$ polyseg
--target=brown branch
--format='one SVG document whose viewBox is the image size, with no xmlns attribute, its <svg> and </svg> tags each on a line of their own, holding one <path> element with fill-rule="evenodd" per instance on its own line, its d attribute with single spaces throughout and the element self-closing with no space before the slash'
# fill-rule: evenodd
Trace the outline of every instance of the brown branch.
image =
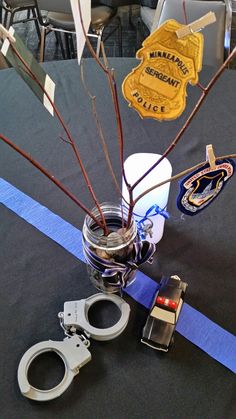
<svg viewBox="0 0 236 419">
<path fill-rule="evenodd" d="M 120 154 L 121 170 L 123 178 L 129 193 L 130 199 L 130 206 L 133 202 L 133 192 L 129 183 L 128 183 L 124 169 L 124 162 L 123 151 L 124 147 L 122 123 L 120 113 L 119 103 L 117 93 L 115 78 L 113 72 L 108 67 L 104 66 L 97 56 L 92 46 L 85 30 L 84 24 L 83 22 L 81 10 L 80 1 L 78 3 L 79 8 L 80 20 L 84 36 L 86 40 L 86 44 L 92 56 L 100 67 L 101 67 L 105 74 L 107 75 L 112 96 L 115 112 L 117 124 L 118 138 L 120 150 Z M 128 225 L 129 225 L 131 218 L 129 214 L 128 219 Z M 131 209 L 129 212 L 130 213 Z"/>
<path fill-rule="evenodd" d="M 10 42 L 12 50 L 17 57 L 24 66 L 28 72 L 30 76 L 37 84 L 46 96 L 54 110 L 55 113 L 61 125 L 65 132 L 69 142 L 73 150 L 77 160 L 79 164 L 84 178 L 88 189 L 98 210 L 101 217 L 104 228 L 104 234 L 106 235 L 108 232 L 104 215 L 103 215 L 102 211 L 95 194 L 84 166 L 77 147 L 59 111 L 42 84 L 35 75 L 30 68 L 27 63 L 18 52 L 14 46 L 14 44 Z"/>
<path fill-rule="evenodd" d="M 77 198 L 75 195 L 74 195 L 66 188 L 64 186 L 58 179 L 47 170 L 38 162 L 34 159 L 26 152 L 20 148 L 4 135 L 0 134 L 0 139 L 12 148 L 27 160 L 42 173 L 49 179 L 59 188 L 76 204 L 95 221 L 97 225 L 98 225 L 103 229 L 104 227 L 102 223 L 93 215 L 91 211 L 84 206 Z"/>
<path fill-rule="evenodd" d="M 174 181 L 199 168 L 200 168 L 209 162 L 207 160 L 203 162 L 202 162 L 175 175 L 151 187 L 142 193 L 135 199 L 134 204 L 135 206 L 139 200 L 144 196 L 153 190 L 164 185 L 165 184 Z M 236 158 L 236 154 L 229 154 L 231 155 L 227 155 L 215 158 L 216 161 L 230 158 Z"/>
<path fill-rule="evenodd" d="M 182 6 L 183 10 L 184 20 L 185 25 L 189 24 L 188 23 L 187 15 L 186 10 L 186 4 L 185 0 L 182 0 Z"/>
<path fill-rule="evenodd" d="M 117 92 L 117 88 L 113 70 L 108 72 L 107 77 L 108 75 L 108 80 L 110 87 L 112 95 L 113 103 L 114 106 L 117 125 L 117 132 L 119 144 L 120 152 L 120 157 L 122 176 L 127 187 L 129 189 L 131 185 L 130 186 L 127 180 L 124 168 L 124 145 L 123 130 L 120 112 L 118 97 Z"/>
<path fill-rule="evenodd" d="M 177 134 L 175 138 L 164 152 L 162 156 L 131 186 L 130 191 L 131 196 L 136 186 L 157 166 L 164 158 L 168 156 L 175 147 L 197 112 L 211 89 L 230 62 L 233 60 L 236 55 L 236 46 L 219 69 L 215 74 L 210 81 L 207 86 L 203 91 L 198 101 L 193 110 L 184 124 Z M 131 220 L 132 212 L 134 206 L 130 205 L 129 214 L 128 220 Z"/>
<path fill-rule="evenodd" d="M 174 148 L 177 144 L 181 138 L 183 134 L 188 127 L 190 123 L 201 106 L 207 95 L 229 63 L 236 55 L 236 46 L 234 49 L 226 60 L 222 65 L 220 68 L 212 78 L 203 92 L 193 110 L 184 124 L 177 134 L 173 141 L 171 143 L 160 158 L 151 167 L 132 185 L 131 189 L 133 190 L 163 159 L 168 156 L 168 155 Z"/>
<path fill-rule="evenodd" d="M 108 70 L 109 66 L 109 65 L 107 57 L 105 51 L 104 43 L 105 42 L 101 41 L 101 46 L 102 54 L 105 65 L 105 66 Z"/>
<path fill-rule="evenodd" d="M 61 136 L 58 137 L 64 142 L 70 145 L 72 144 L 67 140 L 65 139 Z"/>
<path fill-rule="evenodd" d="M 80 21 L 83 33 L 85 38 L 86 44 L 90 52 L 90 53 L 97 63 L 106 74 L 109 72 L 99 59 L 96 54 L 89 40 L 86 32 L 85 29 L 83 20 L 82 15 L 80 1 L 78 1 L 78 5 L 80 18 Z"/>
<path fill-rule="evenodd" d="M 202 85 L 199 81 L 197 84 L 197 86 L 203 91 L 204 91 L 207 89 L 203 86 Z"/>
<path fill-rule="evenodd" d="M 102 63 L 97 56 L 92 46 L 85 30 L 84 24 L 83 22 L 81 10 L 80 1 L 78 3 L 79 8 L 80 20 L 83 32 L 84 35 L 86 40 L 86 44 L 92 56 L 105 73 L 107 75 L 112 96 L 115 112 L 117 124 L 118 136 L 119 143 L 120 149 L 120 155 L 122 175 L 127 186 L 128 187 L 130 187 L 126 179 L 124 169 L 123 146 L 123 132 L 118 99 L 117 93 L 116 84 L 113 72 L 109 68 L 102 64 Z"/>
<path fill-rule="evenodd" d="M 107 145 L 106 143 L 104 134 L 101 123 L 98 116 L 96 104 L 96 96 L 92 95 L 87 86 L 85 81 L 84 74 L 84 70 L 83 61 L 81 61 L 80 69 L 81 71 L 81 80 L 84 88 L 91 101 L 92 105 L 92 108 L 99 137 L 103 150 L 109 170 L 116 188 L 119 195 L 120 196 L 124 199 L 122 196 L 122 193 L 115 174 L 112 165 Z"/>
<path fill-rule="evenodd" d="M 129 226 L 131 221 L 133 209 L 134 208 L 133 193 L 131 186 L 128 182 L 124 168 L 124 146 L 123 131 L 121 118 L 118 98 L 117 91 L 116 83 L 114 75 L 114 70 L 112 69 L 107 75 L 112 95 L 113 103 L 114 105 L 117 124 L 117 132 L 120 151 L 120 157 L 122 177 L 124 180 L 129 196 L 129 200 L 128 207 L 129 205 L 127 224 Z M 104 61 L 108 64 L 106 57 L 104 48 L 103 47 Z M 122 218 L 122 224 L 123 222 L 123 216 Z"/>
</svg>

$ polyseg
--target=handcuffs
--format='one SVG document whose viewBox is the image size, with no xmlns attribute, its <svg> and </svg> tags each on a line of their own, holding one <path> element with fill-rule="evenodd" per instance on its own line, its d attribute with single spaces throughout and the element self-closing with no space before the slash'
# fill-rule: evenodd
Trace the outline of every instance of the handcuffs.
<svg viewBox="0 0 236 419">
<path fill-rule="evenodd" d="M 21 359 L 18 369 L 18 383 L 22 394 L 27 398 L 39 401 L 46 401 L 54 399 L 60 396 L 70 385 L 73 379 L 79 372 L 80 368 L 91 360 L 91 354 L 88 349 L 90 345 L 89 338 L 101 341 L 109 340 L 113 339 L 121 334 L 127 325 L 129 319 L 130 307 L 120 296 L 100 293 L 91 296 L 85 299 L 74 301 L 69 301 L 64 303 L 64 312 L 57 313 L 66 337 L 63 341 L 54 341 L 50 340 L 41 342 L 36 344 L 27 350 Z M 48 390 L 41 390 L 34 387 L 28 382 L 28 371 L 31 364 L 37 357 L 43 353 L 51 351 L 56 352 L 64 362 L 65 372 L 63 379 L 58 385 Z M 118 322 L 114 325 L 108 328 L 103 329 L 92 326 L 88 320 L 88 313 L 91 306 L 100 301 L 109 301 L 115 304 L 119 308 L 121 316 Z"/>
</svg>

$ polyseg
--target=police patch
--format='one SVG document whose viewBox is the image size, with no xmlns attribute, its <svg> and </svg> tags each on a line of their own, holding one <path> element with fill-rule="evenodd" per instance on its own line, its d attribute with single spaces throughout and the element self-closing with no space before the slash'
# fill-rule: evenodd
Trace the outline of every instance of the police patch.
<svg viewBox="0 0 236 419">
<path fill-rule="evenodd" d="M 225 185 L 234 173 L 235 169 L 235 165 L 234 160 L 228 159 L 216 161 L 216 166 L 214 170 L 210 167 L 209 163 L 193 172 L 183 179 L 180 184 L 180 192 L 177 199 L 177 205 L 180 211 L 191 216 L 195 215 L 208 206 L 219 194 L 223 189 Z"/>
</svg>

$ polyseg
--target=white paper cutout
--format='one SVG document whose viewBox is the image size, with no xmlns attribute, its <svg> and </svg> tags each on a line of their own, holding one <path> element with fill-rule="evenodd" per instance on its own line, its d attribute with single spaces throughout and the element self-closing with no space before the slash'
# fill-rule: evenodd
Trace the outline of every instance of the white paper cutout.
<svg viewBox="0 0 236 419">
<path fill-rule="evenodd" d="M 55 89 L 55 84 L 48 74 L 46 74 L 44 88 L 49 96 L 52 102 L 54 103 Z M 45 93 L 44 92 L 43 100 L 43 104 L 48 111 L 49 111 L 52 116 L 54 116 L 54 111 L 51 103 Z"/>
<path fill-rule="evenodd" d="M 76 32 L 77 48 L 77 54 L 78 64 L 80 64 L 81 59 L 83 52 L 85 44 L 85 37 L 83 31 L 83 29 L 81 23 L 79 7 L 79 3 L 80 1 L 80 5 L 82 17 L 83 22 L 86 33 L 88 33 L 89 28 L 91 20 L 91 0 L 70 0 L 72 12 L 74 20 Z"/>
</svg>

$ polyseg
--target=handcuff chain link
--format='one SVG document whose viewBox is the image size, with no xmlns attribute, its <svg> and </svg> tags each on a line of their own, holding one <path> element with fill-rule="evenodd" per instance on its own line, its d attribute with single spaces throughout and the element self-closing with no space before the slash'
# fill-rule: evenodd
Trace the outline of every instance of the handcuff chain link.
<svg viewBox="0 0 236 419">
<path fill-rule="evenodd" d="M 78 333 L 78 329 L 75 328 L 77 327 L 72 327 L 68 330 L 64 325 L 63 318 L 64 320 L 63 312 L 59 312 L 58 315 L 59 320 L 61 328 L 63 329 L 65 335 L 69 338 L 70 338 L 75 335 L 75 334 L 79 336 L 83 342 L 85 346 L 89 347 L 90 345 L 90 341 L 87 336 L 85 331 L 82 332 L 84 333 Z"/>
</svg>

